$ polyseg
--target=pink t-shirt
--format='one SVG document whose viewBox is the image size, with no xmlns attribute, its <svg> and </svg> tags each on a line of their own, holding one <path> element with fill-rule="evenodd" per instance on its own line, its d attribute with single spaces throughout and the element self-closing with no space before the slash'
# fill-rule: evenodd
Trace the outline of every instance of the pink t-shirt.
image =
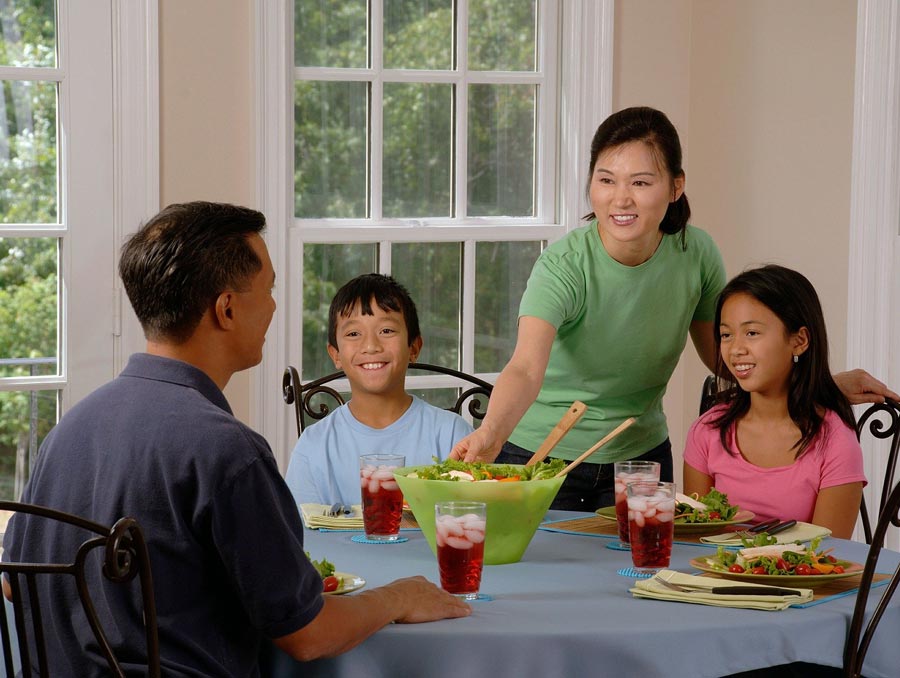
<svg viewBox="0 0 900 678">
<path fill-rule="evenodd" d="M 819 490 L 854 482 L 866 482 L 863 470 L 862 452 L 853 430 L 846 426 L 834 411 L 827 411 L 820 431 L 803 454 L 789 466 L 770 468 L 763 468 L 750 463 L 740 454 L 735 437 L 735 426 L 731 427 L 727 434 L 731 453 L 722 446 L 718 429 L 708 424 L 725 406 L 716 406 L 695 421 L 688 433 L 683 460 L 694 469 L 711 477 L 715 488 L 727 495 L 730 503 L 753 512 L 756 520 L 777 518 L 781 520 L 794 519 L 808 523 L 812 519 Z"/>
</svg>

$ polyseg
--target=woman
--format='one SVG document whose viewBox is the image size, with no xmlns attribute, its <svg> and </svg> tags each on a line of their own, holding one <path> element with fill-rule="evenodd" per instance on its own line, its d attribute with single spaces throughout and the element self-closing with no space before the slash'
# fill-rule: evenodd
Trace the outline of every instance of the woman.
<svg viewBox="0 0 900 678">
<path fill-rule="evenodd" d="M 612 462 L 631 458 L 660 461 L 662 480 L 672 480 L 672 455 L 661 400 L 689 334 L 702 361 L 714 372 L 716 352 L 713 324 L 716 299 L 726 280 L 720 253 L 708 234 L 687 224 L 691 209 L 684 193 L 685 179 L 680 142 L 674 126 L 661 111 L 638 106 L 614 113 L 601 124 L 592 139 L 587 192 L 593 212 L 586 217 L 589 223 L 549 246 L 536 263 L 520 305 L 517 343 L 512 357 L 498 378 L 482 426 L 453 447 L 451 458 L 524 464 L 574 400 L 584 401 L 589 409 L 580 422 L 556 447 L 552 456 L 572 460 L 631 415 L 637 422 L 569 474 L 551 508 L 588 511 L 613 503 Z M 863 371 L 839 375 L 841 388 L 853 402 L 877 401 L 891 392 Z"/>
</svg>

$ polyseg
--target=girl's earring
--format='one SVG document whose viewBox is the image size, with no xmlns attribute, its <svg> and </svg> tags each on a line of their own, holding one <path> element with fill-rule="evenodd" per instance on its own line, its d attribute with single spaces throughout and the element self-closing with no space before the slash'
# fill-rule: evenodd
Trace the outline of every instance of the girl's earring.
<svg viewBox="0 0 900 678">
<path fill-rule="evenodd" d="M 799 356 L 795 354 L 794 356 L 793 354 L 793 360 L 794 364 L 797 364 L 799 361 Z"/>
</svg>

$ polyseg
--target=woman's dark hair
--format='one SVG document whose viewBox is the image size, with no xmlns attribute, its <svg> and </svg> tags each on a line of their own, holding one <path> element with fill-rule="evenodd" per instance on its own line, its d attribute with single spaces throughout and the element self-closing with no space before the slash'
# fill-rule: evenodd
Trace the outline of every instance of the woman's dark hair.
<svg viewBox="0 0 900 678">
<path fill-rule="evenodd" d="M 251 209 L 223 203 L 192 202 L 170 205 L 151 219 L 125 242 L 121 250 L 119 273 L 127 294 L 147 338 L 182 343 L 190 338 L 204 314 L 222 292 L 229 289 L 243 291 L 249 288 L 251 278 L 262 269 L 262 263 L 249 242 L 249 236 L 261 233 L 265 227 L 265 216 L 261 213 Z"/>
<path fill-rule="evenodd" d="M 603 152 L 630 142 L 641 141 L 650 146 L 660 165 L 674 178 L 684 175 L 681 144 L 676 129 L 664 113 L 649 107 L 632 107 L 613 113 L 599 126 L 592 139 L 586 191 L 589 197 L 594 168 L 599 157 Z M 667 234 L 681 234 L 682 246 L 685 247 L 685 231 L 691 212 L 687 197 L 683 192 L 677 201 L 670 202 L 666 213 L 660 225 L 660 230 Z M 587 221 L 597 216 L 592 212 L 584 217 Z"/>
<path fill-rule="evenodd" d="M 727 434 L 730 427 L 750 409 L 750 394 L 739 387 L 726 365 L 721 352 L 721 315 L 724 302 L 736 294 L 746 294 L 771 310 L 784 324 L 786 332 L 792 334 L 806 327 L 809 339 L 809 346 L 793 366 L 788 389 L 788 413 L 802 435 L 794 446 L 797 450 L 795 458 L 803 454 L 819 431 L 823 420 L 822 409 L 832 409 L 848 427 L 855 428 L 855 419 L 850 403 L 836 385 L 829 369 L 827 336 L 823 312 L 815 289 L 806 277 L 796 271 L 777 265 L 768 265 L 743 272 L 728 283 L 719 296 L 715 312 L 714 331 L 718 349 L 717 376 L 720 400 L 726 403 L 725 409 L 709 423 L 719 429 L 721 442 L 727 451 L 734 453 L 727 443 Z"/>
<path fill-rule="evenodd" d="M 337 349 L 337 328 L 338 316 L 348 316 L 358 302 L 362 315 L 374 315 L 371 305 L 373 299 L 378 307 L 384 311 L 400 312 L 403 316 L 408 335 L 409 346 L 421 335 L 416 307 L 407 289 L 391 276 L 375 273 L 359 275 L 343 285 L 332 300 L 329 311 L 328 344 Z"/>
</svg>

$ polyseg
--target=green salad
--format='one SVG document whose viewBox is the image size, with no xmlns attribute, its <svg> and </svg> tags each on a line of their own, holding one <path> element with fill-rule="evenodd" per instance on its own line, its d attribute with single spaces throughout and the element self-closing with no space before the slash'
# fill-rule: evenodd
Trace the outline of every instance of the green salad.
<svg viewBox="0 0 900 678">
<path fill-rule="evenodd" d="M 682 523 L 701 523 L 727 521 L 732 519 L 739 510 L 738 506 L 729 504 L 727 496 L 712 487 L 707 494 L 696 499 L 706 506 L 702 509 L 694 507 L 689 504 L 680 502 L 676 504 L 675 520 Z"/>
<path fill-rule="evenodd" d="M 841 574 L 853 563 L 835 558 L 830 552 L 832 550 L 817 551 L 821 537 L 812 540 L 808 548 L 798 544 L 788 544 L 748 547 L 735 552 L 720 546 L 715 557 L 703 559 L 711 569 L 731 573 L 761 575 L 790 575 L 805 576 L 827 574 Z"/>
<path fill-rule="evenodd" d="M 483 481 L 494 481 L 503 482 L 551 479 L 566 467 L 566 460 L 554 459 L 549 462 L 540 462 L 531 466 L 526 466 L 502 464 L 490 464 L 482 462 L 465 462 L 458 460 L 449 460 L 441 461 L 434 457 L 435 465 L 423 467 L 407 475 L 428 480 L 440 480 L 460 482 Z"/>
</svg>

